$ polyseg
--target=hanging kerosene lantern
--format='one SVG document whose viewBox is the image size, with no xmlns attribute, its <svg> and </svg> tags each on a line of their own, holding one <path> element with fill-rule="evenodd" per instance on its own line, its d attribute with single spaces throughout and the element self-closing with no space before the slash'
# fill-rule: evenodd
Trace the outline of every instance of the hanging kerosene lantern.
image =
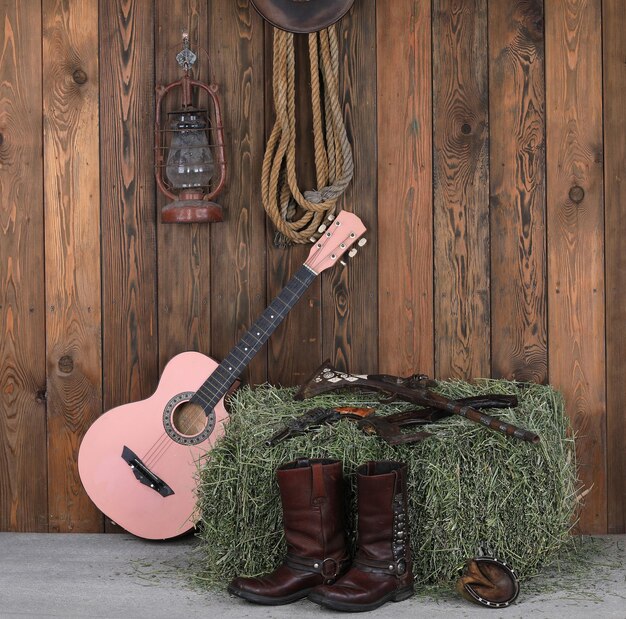
<svg viewBox="0 0 626 619">
<path fill-rule="evenodd" d="M 197 58 L 196 54 L 190 50 L 188 33 L 183 32 L 183 48 L 176 58 L 184 73 L 181 79 L 164 86 L 157 86 L 155 125 L 155 172 L 157 184 L 161 192 L 174 202 L 163 207 L 161 215 L 163 223 L 187 223 L 218 222 L 223 220 L 222 207 L 212 201 L 223 188 L 226 176 L 223 131 L 220 103 L 217 96 L 218 86 L 192 79 L 190 71 Z M 165 115 L 163 111 L 166 98 L 172 99 L 179 93 L 178 107 Z"/>
</svg>

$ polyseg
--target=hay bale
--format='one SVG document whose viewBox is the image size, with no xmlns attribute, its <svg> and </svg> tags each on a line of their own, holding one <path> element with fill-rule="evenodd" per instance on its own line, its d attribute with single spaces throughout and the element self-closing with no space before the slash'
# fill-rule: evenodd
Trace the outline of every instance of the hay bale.
<svg viewBox="0 0 626 619">
<path fill-rule="evenodd" d="M 269 448 L 263 444 L 286 420 L 316 406 L 376 406 L 380 412 L 394 412 L 411 407 L 405 403 L 380 405 L 372 394 L 349 392 L 330 394 L 302 402 L 292 400 L 293 390 L 265 386 L 241 389 L 230 401 L 232 415 L 226 434 L 215 446 L 200 473 L 198 508 L 203 526 L 199 534 L 204 558 L 203 581 L 210 586 L 227 584 L 235 575 L 254 575 L 271 570 L 279 563 L 284 550 L 280 504 L 275 476 L 276 467 L 300 456 L 342 459 L 347 482 L 348 528 L 354 528 L 354 473 L 357 466 L 369 460 L 394 459 L 409 463 L 409 506 L 415 577 L 421 583 L 448 583 L 455 579 L 466 559 L 475 555 L 480 544 L 485 542 L 498 556 L 511 562 L 522 579 L 535 574 L 539 566 L 549 561 L 567 543 L 574 520 L 577 483 L 573 440 L 561 396 L 550 387 L 497 380 L 481 380 L 471 384 L 459 381 L 440 381 L 438 392 L 456 398 L 489 393 L 515 394 L 519 400 L 518 408 L 489 411 L 492 415 L 540 434 L 542 441 L 537 445 L 517 441 L 456 416 L 429 426 L 433 436 L 417 444 L 392 447 L 373 436 L 365 436 L 351 420 L 324 427 Z"/>
</svg>

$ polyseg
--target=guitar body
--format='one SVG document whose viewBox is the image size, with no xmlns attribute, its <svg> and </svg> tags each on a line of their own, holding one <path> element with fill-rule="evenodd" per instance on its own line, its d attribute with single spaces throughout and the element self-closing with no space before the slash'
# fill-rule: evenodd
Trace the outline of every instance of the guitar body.
<svg viewBox="0 0 626 619">
<path fill-rule="evenodd" d="M 87 494 L 103 513 L 129 532 L 146 539 L 167 539 L 188 532 L 195 524 L 197 476 L 200 462 L 223 431 L 228 416 L 221 399 L 209 417 L 200 409 L 186 402 L 218 366 L 216 361 L 198 352 L 186 352 L 173 357 L 164 370 L 155 393 L 147 399 L 114 408 L 103 415 L 90 427 L 81 444 L 78 460 L 79 473 Z"/>
<path fill-rule="evenodd" d="M 165 367 L 157 389 L 148 399 L 114 408 L 96 420 L 87 432 L 81 444 L 78 459 L 79 473 L 87 494 L 104 514 L 131 533 L 146 539 L 166 539 L 180 535 L 192 529 L 196 521 L 196 491 L 200 463 L 224 431 L 228 416 L 223 404 L 223 397 L 320 272 L 336 264 L 346 252 L 350 258 L 356 253 L 355 242 L 363 246 L 365 226 L 356 215 L 343 211 L 318 230 L 321 235 L 314 244 L 304 264 L 220 363 L 198 352 L 185 352 L 174 357 Z"/>
</svg>

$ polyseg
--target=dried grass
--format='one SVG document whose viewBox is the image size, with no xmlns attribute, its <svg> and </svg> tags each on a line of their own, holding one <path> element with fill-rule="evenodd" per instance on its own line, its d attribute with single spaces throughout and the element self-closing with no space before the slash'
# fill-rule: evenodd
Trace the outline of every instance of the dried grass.
<svg viewBox="0 0 626 619">
<path fill-rule="evenodd" d="M 283 442 L 270 449 L 263 443 L 288 419 L 316 406 L 376 406 L 381 413 L 407 409 L 407 403 L 379 404 L 373 395 L 360 392 L 336 393 L 301 402 L 292 400 L 293 390 L 265 386 L 241 389 L 230 401 L 232 416 L 225 435 L 215 446 L 200 472 L 199 501 L 203 563 L 200 579 L 207 586 L 221 586 L 237 575 L 255 575 L 275 568 L 284 552 L 280 502 L 275 477 L 275 468 L 297 457 L 328 457 L 343 460 L 347 489 L 348 528 L 353 529 L 354 473 L 357 466 L 369 460 L 391 459 L 405 461 L 409 464 L 409 506 L 415 578 L 420 583 L 446 584 L 455 579 L 466 559 L 475 555 L 480 544 L 487 544 L 497 556 L 512 563 L 522 580 L 536 574 L 539 568 L 553 559 L 569 540 L 575 518 L 577 482 L 573 439 L 561 396 L 550 387 L 499 380 L 481 380 L 474 383 L 441 380 L 437 391 L 454 398 L 491 393 L 517 394 L 519 407 L 489 413 L 540 434 L 542 441 L 537 445 L 517 441 L 456 416 L 428 427 L 433 436 L 417 444 L 391 447 L 376 437 L 363 435 L 354 422 L 344 421 Z"/>
</svg>

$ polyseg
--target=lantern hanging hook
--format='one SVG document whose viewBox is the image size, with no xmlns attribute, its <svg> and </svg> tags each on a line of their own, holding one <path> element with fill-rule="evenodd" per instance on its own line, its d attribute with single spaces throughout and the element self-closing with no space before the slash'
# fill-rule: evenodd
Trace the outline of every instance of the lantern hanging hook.
<svg viewBox="0 0 626 619">
<path fill-rule="evenodd" d="M 187 30 L 183 30 L 182 33 L 183 49 L 177 54 L 176 59 L 179 65 L 183 68 L 187 74 L 191 68 L 197 60 L 197 55 L 190 49 L 189 44 L 189 33 Z"/>
</svg>

